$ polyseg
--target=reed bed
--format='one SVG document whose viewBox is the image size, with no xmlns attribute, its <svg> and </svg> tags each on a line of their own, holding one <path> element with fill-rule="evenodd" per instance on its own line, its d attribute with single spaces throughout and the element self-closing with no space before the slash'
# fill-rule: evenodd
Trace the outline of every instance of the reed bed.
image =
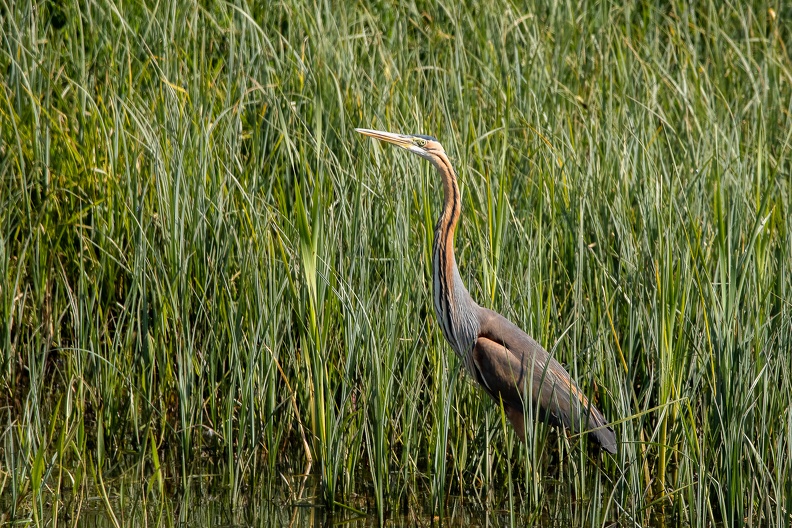
<svg viewBox="0 0 792 528">
<path fill-rule="evenodd" d="M 511 522 L 641 526 L 655 523 L 787 526 L 792 518 L 792 115 L 791 7 L 787 3 L 590 1 L 350 2 L 24 1 L 0 3 L 0 453 L 0 521 L 77 523 L 85 501 L 95 497 L 117 527 L 143 522 L 127 512 L 129 488 L 148 512 L 178 496 L 219 495 L 236 509 L 300 500 L 299 474 L 318 479 L 314 500 L 331 512 L 360 511 L 381 522 L 411 512 L 443 517 L 452 503 L 506 514 Z M 434 319 L 431 294 L 431 235 L 442 192 L 431 166 L 356 136 L 354 126 L 436 135 L 453 156 L 462 184 L 463 216 L 456 240 L 461 273 L 475 299 L 512 319 L 553 352 L 614 424 L 620 444 L 616 457 L 597 453 L 582 439 L 536 424 L 521 445 L 496 407 L 463 374 Z M 158 520 L 185 521 L 190 511 L 163 509 Z"/>
</svg>

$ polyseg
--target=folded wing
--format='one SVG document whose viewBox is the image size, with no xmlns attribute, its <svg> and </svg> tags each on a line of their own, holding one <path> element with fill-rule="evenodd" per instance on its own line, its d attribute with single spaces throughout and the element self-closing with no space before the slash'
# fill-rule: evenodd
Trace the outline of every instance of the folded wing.
<svg viewBox="0 0 792 528">
<path fill-rule="evenodd" d="M 491 310 L 481 309 L 479 335 L 473 350 L 474 377 L 496 401 L 503 401 L 505 412 L 520 437 L 524 442 L 524 397 L 530 397 L 535 410 L 541 418 L 555 425 L 562 425 L 576 433 L 593 429 L 591 435 L 610 453 L 616 453 L 616 437 L 604 417 L 586 398 L 561 364 L 551 357 L 546 350 L 514 324 Z"/>
</svg>

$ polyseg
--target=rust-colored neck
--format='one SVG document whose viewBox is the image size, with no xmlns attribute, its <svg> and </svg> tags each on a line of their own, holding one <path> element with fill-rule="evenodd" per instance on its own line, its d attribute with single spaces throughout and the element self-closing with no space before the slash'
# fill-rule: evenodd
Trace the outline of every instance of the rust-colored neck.
<svg viewBox="0 0 792 528">
<path fill-rule="evenodd" d="M 455 230 L 461 211 L 461 205 L 460 194 L 454 170 L 445 154 L 442 153 L 437 155 L 437 159 L 432 161 L 437 169 L 442 179 L 444 194 L 443 209 L 441 214 L 435 227 L 435 233 L 441 235 L 440 240 L 436 239 L 435 244 L 442 242 L 441 249 L 450 255 L 450 260 L 453 261 L 454 253 L 454 238 Z"/>
<path fill-rule="evenodd" d="M 455 351 L 467 364 L 469 359 L 469 349 L 474 342 L 477 332 L 475 317 L 475 310 L 477 306 L 472 300 L 460 277 L 454 255 L 454 239 L 455 229 L 461 213 L 461 200 L 455 173 L 445 153 L 441 153 L 431 160 L 442 178 L 444 193 L 443 209 L 435 227 L 433 250 L 433 270 L 434 304 L 437 318 L 446 339 Z"/>
</svg>

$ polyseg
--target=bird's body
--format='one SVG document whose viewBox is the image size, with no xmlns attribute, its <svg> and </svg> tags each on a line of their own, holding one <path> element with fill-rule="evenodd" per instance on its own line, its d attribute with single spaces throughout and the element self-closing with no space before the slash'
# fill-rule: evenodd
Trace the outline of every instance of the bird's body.
<svg viewBox="0 0 792 528">
<path fill-rule="evenodd" d="M 404 148 L 432 162 L 442 179 L 444 196 L 442 212 L 435 226 L 433 250 L 433 272 L 434 306 L 443 335 L 476 382 L 498 403 L 502 403 L 506 414 L 521 440 L 525 440 L 524 416 L 527 405 L 532 405 L 537 415 L 555 425 L 565 427 L 577 433 L 588 430 L 603 448 L 611 453 L 616 453 L 616 437 L 604 417 L 585 397 L 563 367 L 540 345 L 518 327 L 501 315 L 478 305 L 472 298 L 461 280 L 454 254 L 454 234 L 461 212 L 461 202 L 456 175 L 442 146 L 431 136 L 410 136 L 357 128 L 360 133 Z"/>
</svg>

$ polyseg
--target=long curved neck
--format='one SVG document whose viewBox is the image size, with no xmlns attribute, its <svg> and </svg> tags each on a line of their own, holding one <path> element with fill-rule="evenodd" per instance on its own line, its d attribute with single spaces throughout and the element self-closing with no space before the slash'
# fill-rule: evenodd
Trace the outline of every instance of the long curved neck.
<svg viewBox="0 0 792 528">
<path fill-rule="evenodd" d="M 461 200 L 456 175 L 447 157 L 442 153 L 433 162 L 442 180 L 444 194 L 443 207 L 441 214 L 435 226 L 435 232 L 433 248 L 434 266 L 434 278 L 435 292 L 439 287 L 442 294 L 441 300 L 454 295 L 454 276 L 458 274 L 454 251 L 454 236 L 457 223 L 461 213 Z M 446 299 L 453 304 L 453 299 Z"/>
<path fill-rule="evenodd" d="M 476 337 L 470 335 L 475 329 L 471 325 L 475 319 L 473 311 L 477 305 L 472 300 L 460 277 L 454 254 L 454 234 L 461 211 L 461 200 L 455 172 L 445 154 L 440 154 L 432 161 L 441 177 L 444 191 L 443 210 L 435 226 L 433 250 L 433 278 L 435 310 L 444 335 L 456 352 L 461 355 L 465 354 L 471 338 Z"/>
</svg>

